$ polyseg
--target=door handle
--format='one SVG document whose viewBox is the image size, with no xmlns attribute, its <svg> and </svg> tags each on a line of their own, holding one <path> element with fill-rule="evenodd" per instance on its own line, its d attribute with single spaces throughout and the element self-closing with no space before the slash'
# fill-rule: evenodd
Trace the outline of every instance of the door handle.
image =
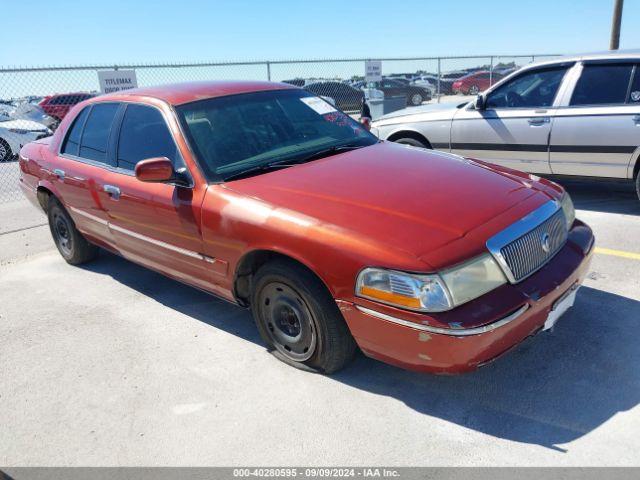
<svg viewBox="0 0 640 480">
<path fill-rule="evenodd" d="M 103 189 L 112 199 L 117 200 L 119 199 L 121 193 L 119 188 L 115 186 L 111 185 L 105 185 L 104 184 Z"/>
<path fill-rule="evenodd" d="M 58 177 L 60 180 L 64 180 L 65 176 L 65 172 L 63 170 L 59 169 L 54 169 L 53 171 L 54 175 Z"/>
<path fill-rule="evenodd" d="M 528 119 L 528 123 L 532 126 L 540 126 L 550 122 L 550 118 L 548 117 L 534 117 Z"/>
</svg>

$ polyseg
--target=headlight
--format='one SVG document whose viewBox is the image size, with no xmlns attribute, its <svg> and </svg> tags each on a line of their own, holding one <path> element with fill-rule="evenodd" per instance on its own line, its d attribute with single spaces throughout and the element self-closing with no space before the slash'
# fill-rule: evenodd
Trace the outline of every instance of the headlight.
<svg viewBox="0 0 640 480">
<path fill-rule="evenodd" d="M 396 271 L 373 268 L 367 268 L 360 272 L 356 284 L 356 295 L 383 303 L 412 310 L 428 312 L 444 311 L 453 307 L 443 282 L 438 275 L 415 275 Z"/>
<path fill-rule="evenodd" d="M 561 200 L 561 207 L 564 213 L 567 223 L 567 228 L 570 229 L 573 224 L 575 220 L 575 211 L 573 203 L 569 194 L 565 192 Z"/>
<path fill-rule="evenodd" d="M 407 309 L 424 312 L 439 312 L 448 310 L 478 297 L 498 287 L 507 281 L 502 271 L 493 258 L 489 254 L 485 254 L 459 266 L 434 275 L 418 275 L 389 270 L 374 268 L 366 268 L 359 274 L 356 284 L 356 295 L 383 303 Z"/>
</svg>

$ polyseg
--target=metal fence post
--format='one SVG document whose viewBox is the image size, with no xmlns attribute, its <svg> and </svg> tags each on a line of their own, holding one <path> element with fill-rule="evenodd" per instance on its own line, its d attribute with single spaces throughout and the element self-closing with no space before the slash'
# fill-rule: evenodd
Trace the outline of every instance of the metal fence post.
<svg viewBox="0 0 640 480">
<path fill-rule="evenodd" d="M 440 83 L 441 73 L 441 59 L 442 58 L 438 57 L 438 68 L 437 87 L 437 94 L 438 100 L 437 98 L 437 103 L 440 103 L 440 96 L 441 87 Z"/>
<path fill-rule="evenodd" d="M 267 72 L 267 77 L 268 81 L 271 81 L 271 77 L 270 62 L 268 61 L 266 62 Z"/>
<path fill-rule="evenodd" d="M 494 62 L 494 58 L 492 55 L 490 58 L 490 67 L 489 71 L 490 77 L 490 86 L 494 85 L 493 84 L 493 76 Z"/>
</svg>

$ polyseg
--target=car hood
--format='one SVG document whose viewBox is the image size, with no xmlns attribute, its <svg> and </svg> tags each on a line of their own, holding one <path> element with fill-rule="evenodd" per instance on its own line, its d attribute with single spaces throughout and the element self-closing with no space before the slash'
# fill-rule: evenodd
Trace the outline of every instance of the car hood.
<svg viewBox="0 0 640 480">
<path fill-rule="evenodd" d="M 373 122 L 373 126 L 395 123 L 396 119 L 403 122 L 410 121 L 406 117 L 415 117 L 415 121 L 421 121 L 425 119 L 451 119 L 459 109 L 460 102 L 456 103 L 440 103 L 430 104 L 413 107 L 409 107 L 389 113 L 380 117 Z"/>
<path fill-rule="evenodd" d="M 393 143 L 383 142 L 375 145 L 304 164 L 244 179 L 226 183 L 223 187 L 266 203 L 272 209 L 286 210 L 288 217 L 302 216 L 309 225 L 329 225 L 371 243 L 424 260 L 429 253 L 461 238 L 474 229 L 491 221 L 525 200 L 530 210 L 553 198 L 545 185 L 505 172 L 496 171 L 483 164 L 470 161 L 454 155 L 412 148 Z M 502 228 L 528 213 L 516 210 L 515 217 L 505 219 L 495 228 Z"/>
<path fill-rule="evenodd" d="M 22 119 L 14 119 L 16 120 L 0 121 L 0 128 L 9 129 L 17 129 L 30 131 L 37 132 L 44 132 L 48 130 L 46 126 L 41 123 L 30 120 Z"/>
</svg>

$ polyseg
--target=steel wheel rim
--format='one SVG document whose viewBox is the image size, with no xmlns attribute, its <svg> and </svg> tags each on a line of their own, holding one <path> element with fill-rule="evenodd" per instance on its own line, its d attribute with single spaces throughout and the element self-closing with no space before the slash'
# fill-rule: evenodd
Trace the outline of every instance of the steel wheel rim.
<svg viewBox="0 0 640 480">
<path fill-rule="evenodd" d="M 56 243 L 65 255 L 71 255 L 73 244 L 71 233 L 71 227 L 66 217 L 56 212 L 53 216 L 53 229 L 55 233 L 55 237 Z"/>
<path fill-rule="evenodd" d="M 263 287 L 259 294 L 260 310 L 260 319 L 266 332 L 276 349 L 285 356 L 297 362 L 302 362 L 310 359 L 316 350 L 317 338 L 316 321 L 302 297 L 292 288 L 282 282 L 271 282 Z"/>
<path fill-rule="evenodd" d="M 479 88 L 477 86 L 473 85 L 474 86 L 471 86 L 469 90 L 470 94 L 477 94 L 479 92 Z"/>
<path fill-rule="evenodd" d="M 411 98 L 411 100 L 414 105 L 418 105 L 422 103 L 422 96 L 419 94 L 414 94 Z"/>
</svg>

